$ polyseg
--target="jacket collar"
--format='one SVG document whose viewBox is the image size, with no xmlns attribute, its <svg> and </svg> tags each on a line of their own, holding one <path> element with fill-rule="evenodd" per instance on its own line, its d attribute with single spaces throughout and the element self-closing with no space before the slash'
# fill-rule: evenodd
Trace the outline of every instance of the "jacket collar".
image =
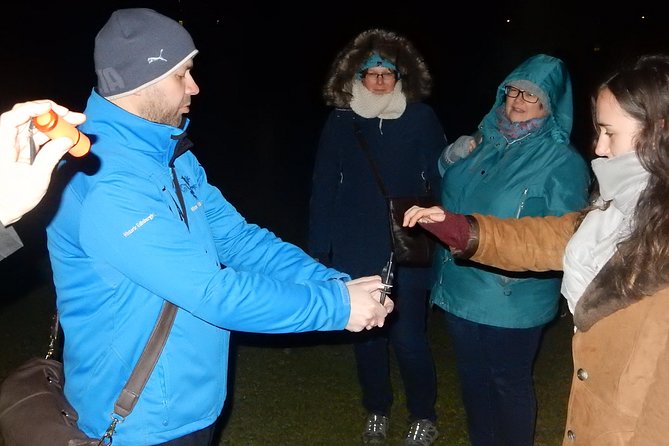
<svg viewBox="0 0 669 446">
<path fill-rule="evenodd" d="M 185 131 L 180 134 L 172 137 L 174 139 L 178 141 L 175 147 L 174 152 L 168 164 L 170 167 L 174 167 L 174 163 L 176 159 L 195 145 L 188 139 L 186 135 L 187 135 Z"/>
<path fill-rule="evenodd" d="M 120 144 L 143 152 L 149 156 L 167 165 L 190 148 L 192 144 L 186 137 L 186 130 L 190 122 L 185 116 L 179 127 L 152 122 L 131 113 L 121 108 L 104 98 L 94 88 L 89 97 L 85 111 L 87 118 L 86 122 L 80 126 L 80 130 L 92 137 L 93 141 L 92 151 L 103 150 L 112 150 Z M 179 146 L 179 154 L 175 153 Z"/>
</svg>

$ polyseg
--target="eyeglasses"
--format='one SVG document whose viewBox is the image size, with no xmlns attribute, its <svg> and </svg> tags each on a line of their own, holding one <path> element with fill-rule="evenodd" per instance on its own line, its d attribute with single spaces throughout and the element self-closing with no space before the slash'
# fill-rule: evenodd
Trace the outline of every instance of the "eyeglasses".
<svg viewBox="0 0 669 446">
<path fill-rule="evenodd" d="M 393 81 L 397 79 L 397 75 L 394 71 L 379 73 L 371 72 L 366 70 L 361 73 L 363 78 L 364 78 L 368 81 L 378 81 L 379 77 L 384 83 L 386 82 Z"/>
<path fill-rule="evenodd" d="M 512 98 L 517 98 L 520 94 L 523 100 L 529 103 L 536 103 L 539 101 L 539 97 L 524 90 L 521 90 L 515 87 L 506 85 L 505 87 L 505 96 Z"/>
</svg>

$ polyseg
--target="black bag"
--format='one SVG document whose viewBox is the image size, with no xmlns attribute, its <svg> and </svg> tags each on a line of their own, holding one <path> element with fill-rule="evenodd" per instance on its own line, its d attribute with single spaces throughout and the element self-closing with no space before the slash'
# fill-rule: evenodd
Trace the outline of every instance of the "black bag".
<svg viewBox="0 0 669 446">
<path fill-rule="evenodd" d="M 410 228 L 402 226 L 405 211 L 414 205 L 424 207 L 428 207 L 436 205 L 434 198 L 431 196 L 410 196 L 406 197 L 387 197 L 389 212 L 390 226 L 392 246 L 395 260 L 399 265 L 428 267 L 432 265 L 434 252 L 436 244 L 434 237 L 428 232 L 417 226 Z"/>
<path fill-rule="evenodd" d="M 101 440 L 87 437 L 77 426 L 78 414 L 67 400 L 63 392 L 64 376 L 62 363 L 53 359 L 33 358 L 16 369 L 5 379 L 0 388 L 0 428 L 5 446 L 26 446 L 49 445 L 78 446 L 94 446 L 100 444 Z"/>
</svg>

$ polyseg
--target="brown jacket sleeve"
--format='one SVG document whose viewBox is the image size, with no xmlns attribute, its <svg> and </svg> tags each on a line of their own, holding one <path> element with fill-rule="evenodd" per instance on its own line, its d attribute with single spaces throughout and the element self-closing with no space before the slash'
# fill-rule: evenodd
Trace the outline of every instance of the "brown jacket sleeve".
<svg viewBox="0 0 669 446">
<path fill-rule="evenodd" d="M 564 252 L 567 243 L 575 231 L 579 212 L 572 212 L 561 216 L 510 218 L 505 219 L 477 214 L 471 216 L 475 222 L 471 225 L 472 239 L 478 239 L 475 250 L 469 259 L 477 262 L 509 271 L 545 271 L 552 270 L 561 271 Z"/>
</svg>

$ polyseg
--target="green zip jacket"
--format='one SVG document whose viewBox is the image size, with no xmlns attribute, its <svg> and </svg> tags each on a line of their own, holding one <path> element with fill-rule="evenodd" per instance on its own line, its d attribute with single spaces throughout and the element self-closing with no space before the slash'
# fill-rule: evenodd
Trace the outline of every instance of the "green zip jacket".
<svg viewBox="0 0 669 446">
<path fill-rule="evenodd" d="M 569 142 L 573 116 L 571 84 L 566 67 L 559 59 L 541 54 L 529 59 L 512 71 L 498 87 L 495 104 L 477 128 L 483 139 L 469 156 L 446 167 L 442 182 L 442 202 L 445 208 L 455 213 L 492 215 L 503 218 L 511 217 L 560 215 L 580 209 L 586 205 L 590 181 L 589 168 L 585 160 Z M 457 316 L 478 323 L 509 328 L 526 328 L 545 324 L 555 317 L 558 308 L 561 276 L 559 272 L 511 272 L 486 266 L 463 259 L 455 259 L 447 248 L 441 248 L 438 254 L 437 278 L 432 291 L 432 303 Z M 499 132 L 494 111 L 505 102 L 504 86 L 516 79 L 530 80 L 547 93 L 551 111 L 542 127 L 515 140 L 508 140 Z"/>
</svg>

